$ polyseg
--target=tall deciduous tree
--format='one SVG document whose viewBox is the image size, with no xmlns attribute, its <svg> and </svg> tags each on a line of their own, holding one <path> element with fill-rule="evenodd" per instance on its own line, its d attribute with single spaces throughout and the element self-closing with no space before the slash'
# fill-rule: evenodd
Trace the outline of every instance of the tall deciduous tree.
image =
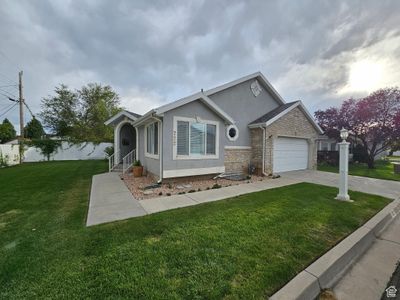
<svg viewBox="0 0 400 300">
<path fill-rule="evenodd" d="M 70 91 L 66 85 L 61 84 L 60 86 L 55 88 L 55 95 L 43 98 L 41 103 L 42 109 L 41 113 L 39 115 L 42 120 L 45 127 L 49 129 L 53 133 L 58 136 L 62 137 L 66 137 L 70 135 L 76 122 L 76 114 L 78 107 L 78 96 L 76 92 Z"/>
<path fill-rule="evenodd" d="M 329 108 L 324 111 L 320 110 L 315 112 L 315 116 L 318 122 L 321 127 L 329 137 L 339 139 L 339 130 L 343 127 L 349 130 L 352 140 L 362 146 L 367 156 L 367 163 L 369 168 L 374 168 L 374 160 L 377 155 L 389 149 L 394 144 L 400 140 L 400 90 L 397 88 L 385 88 L 374 92 L 365 98 L 357 99 L 350 99 L 344 102 L 340 108 Z"/>
<path fill-rule="evenodd" d="M 55 88 L 56 96 L 42 99 L 42 111 L 40 115 L 45 125 L 56 135 L 69 138 L 73 142 L 90 142 L 99 143 L 105 141 L 112 141 L 112 129 L 103 124 L 105 121 L 120 110 L 119 105 L 120 101 L 117 93 L 109 86 L 103 86 L 99 84 L 89 84 L 76 91 L 70 91 L 65 85 Z"/>
<path fill-rule="evenodd" d="M 0 143 L 5 143 L 12 140 L 16 138 L 16 132 L 13 125 L 12 125 L 10 121 L 7 118 L 3 120 L 2 124 L 0 124 Z"/>
<path fill-rule="evenodd" d="M 28 122 L 24 129 L 25 137 L 26 137 L 30 139 L 39 139 L 43 137 L 45 133 L 42 125 L 41 122 L 34 117 L 33 117 L 30 122 Z"/>
</svg>

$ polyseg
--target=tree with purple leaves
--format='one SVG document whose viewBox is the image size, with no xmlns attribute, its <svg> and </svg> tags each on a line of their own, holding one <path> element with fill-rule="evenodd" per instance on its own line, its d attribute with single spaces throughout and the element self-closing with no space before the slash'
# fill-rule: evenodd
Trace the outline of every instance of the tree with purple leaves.
<svg viewBox="0 0 400 300">
<path fill-rule="evenodd" d="M 397 88 L 387 88 L 378 90 L 363 98 L 359 99 L 350 99 L 343 102 L 340 108 L 333 107 L 323 110 L 319 110 L 315 112 L 315 116 L 319 124 L 327 136 L 339 140 L 340 133 L 339 132 L 341 128 L 345 128 L 349 130 L 351 141 L 361 146 L 366 155 L 368 168 L 374 168 L 374 160 L 377 155 L 394 147 L 400 140 L 400 90 Z"/>
</svg>

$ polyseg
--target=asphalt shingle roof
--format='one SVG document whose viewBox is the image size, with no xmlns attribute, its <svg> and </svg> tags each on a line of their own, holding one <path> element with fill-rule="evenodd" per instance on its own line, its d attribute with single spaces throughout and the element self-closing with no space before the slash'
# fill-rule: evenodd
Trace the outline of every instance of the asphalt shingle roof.
<svg viewBox="0 0 400 300">
<path fill-rule="evenodd" d="M 250 123 L 248 124 L 250 125 L 254 124 L 265 123 L 290 107 L 295 104 L 299 102 L 298 101 L 294 101 L 294 102 L 287 103 L 282 105 L 271 111 L 262 116 Z"/>
<path fill-rule="evenodd" d="M 137 118 L 140 118 L 142 115 L 136 113 L 126 110 L 125 111 L 134 116 Z"/>
</svg>

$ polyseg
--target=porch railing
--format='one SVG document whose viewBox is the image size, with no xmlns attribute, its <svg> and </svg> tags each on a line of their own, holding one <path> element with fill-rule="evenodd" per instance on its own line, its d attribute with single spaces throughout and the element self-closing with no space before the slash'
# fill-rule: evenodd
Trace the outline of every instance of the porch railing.
<svg viewBox="0 0 400 300">
<path fill-rule="evenodd" d="M 124 157 L 123 156 L 122 163 L 122 173 L 125 174 L 132 166 L 136 158 L 136 153 L 135 149 L 130 152 Z"/>
<path fill-rule="evenodd" d="M 119 165 L 120 161 L 120 152 L 118 151 L 114 153 L 109 157 L 109 172 L 110 172 Z"/>
</svg>

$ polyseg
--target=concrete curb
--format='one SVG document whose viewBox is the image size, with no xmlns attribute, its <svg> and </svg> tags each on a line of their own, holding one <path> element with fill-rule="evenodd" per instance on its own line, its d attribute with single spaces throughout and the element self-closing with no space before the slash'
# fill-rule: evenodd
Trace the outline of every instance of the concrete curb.
<svg viewBox="0 0 400 300">
<path fill-rule="evenodd" d="M 315 299 L 323 288 L 332 288 L 358 258 L 360 258 L 363 254 L 398 214 L 400 214 L 400 198 L 393 201 L 389 204 L 363 225 L 301 272 L 278 291 L 269 298 L 272 300 L 289 299 Z"/>
</svg>

